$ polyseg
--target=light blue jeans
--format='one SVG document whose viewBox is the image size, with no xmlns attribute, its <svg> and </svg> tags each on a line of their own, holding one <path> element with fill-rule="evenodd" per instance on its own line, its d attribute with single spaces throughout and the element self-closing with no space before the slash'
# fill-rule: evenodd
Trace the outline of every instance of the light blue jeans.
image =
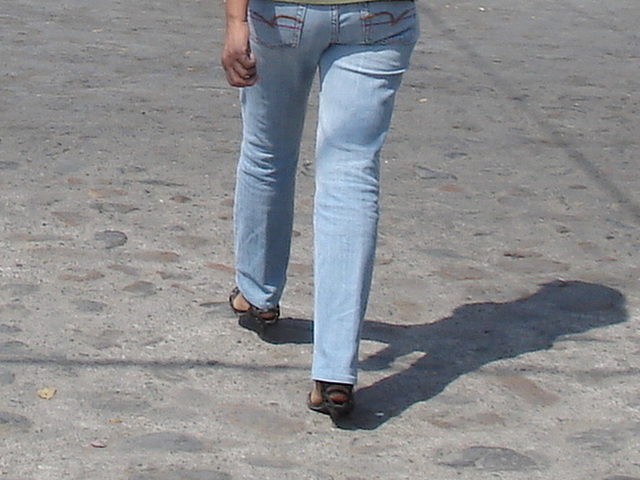
<svg viewBox="0 0 640 480">
<path fill-rule="evenodd" d="M 418 36 L 418 22 L 414 2 L 400 0 L 319 6 L 261 0 L 250 0 L 249 12 L 252 51 L 257 59 L 258 82 L 242 90 L 243 137 L 237 175 L 234 213 L 237 284 L 246 299 L 259 308 L 273 307 L 279 303 L 285 284 L 293 224 L 295 176 L 308 97 L 316 71 L 319 75 L 320 92 L 316 146 L 316 185 L 314 211 L 314 286 L 315 290 L 313 379 L 339 383 L 356 384 L 359 340 L 371 284 L 378 222 L 379 156 L 390 123 L 395 95 Z"/>
</svg>

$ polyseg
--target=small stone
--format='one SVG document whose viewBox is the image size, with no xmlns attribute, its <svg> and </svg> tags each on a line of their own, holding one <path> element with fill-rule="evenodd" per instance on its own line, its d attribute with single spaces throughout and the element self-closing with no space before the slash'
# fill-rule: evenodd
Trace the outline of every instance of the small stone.
<svg viewBox="0 0 640 480">
<path fill-rule="evenodd" d="M 62 222 L 65 226 L 78 226 L 84 222 L 84 218 L 77 212 L 61 211 L 53 212 L 53 216 Z"/>
<path fill-rule="evenodd" d="M 549 406 L 560 401 L 560 397 L 554 393 L 544 389 L 531 380 L 521 375 L 508 375 L 499 378 L 499 381 L 506 387 L 514 393 L 532 404 L 536 405 Z"/>
<path fill-rule="evenodd" d="M 89 206 L 96 210 L 100 213 L 114 213 L 127 214 L 134 211 L 139 210 L 139 208 L 133 205 L 128 204 L 110 203 L 95 203 Z"/>
<path fill-rule="evenodd" d="M 436 272 L 441 276 L 447 278 L 451 278 L 457 280 L 477 280 L 482 279 L 487 277 L 486 273 L 480 269 L 474 267 L 458 266 L 451 266 L 447 267 L 443 267 Z"/>
<path fill-rule="evenodd" d="M 144 281 L 138 281 L 126 286 L 125 286 L 123 290 L 130 293 L 136 293 L 145 296 L 153 295 L 157 293 L 155 285 L 153 283 Z"/>
<path fill-rule="evenodd" d="M 504 256 L 507 257 L 518 259 L 529 258 L 538 258 L 542 256 L 540 253 L 531 251 L 517 250 L 513 250 L 515 251 L 508 251 L 503 253 Z"/>
<path fill-rule="evenodd" d="M 24 431 L 28 430 L 32 423 L 28 418 L 21 415 L 13 414 L 8 412 L 0 411 L 0 433 L 7 429 L 15 429 L 19 430 Z"/>
<path fill-rule="evenodd" d="M 79 300 L 71 302 L 77 307 L 78 311 L 90 313 L 97 313 L 103 311 L 107 305 L 105 303 L 89 300 Z"/>
<path fill-rule="evenodd" d="M 16 334 L 21 332 L 22 330 L 18 327 L 10 325 L 4 324 L 0 324 L 0 333 L 5 334 Z"/>
<path fill-rule="evenodd" d="M 10 237 L 14 240 L 26 242 L 40 243 L 45 242 L 65 242 L 74 240 L 73 236 L 41 234 L 36 235 L 32 234 L 17 234 Z"/>
<path fill-rule="evenodd" d="M 176 237 L 177 241 L 181 246 L 189 248 L 195 248 L 204 245 L 208 243 L 208 239 L 204 237 L 191 235 L 184 235 Z"/>
<path fill-rule="evenodd" d="M 452 151 L 445 154 L 445 157 L 449 159 L 453 159 L 467 157 L 468 155 L 467 153 L 463 152 L 456 151 Z"/>
<path fill-rule="evenodd" d="M 164 262 L 162 263 L 176 262 L 179 260 L 179 256 L 177 253 L 169 251 L 146 251 L 138 254 L 138 257 L 142 260 L 147 261 Z"/>
<path fill-rule="evenodd" d="M 83 184 L 83 180 L 77 177 L 71 176 L 67 178 L 67 183 L 70 185 L 75 185 L 73 186 L 81 185 Z"/>
<path fill-rule="evenodd" d="M 84 274 L 79 275 L 73 274 L 63 274 L 58 277 L 61 280 L 65 281 L 80 282 L 84 282 L 96 280 L 103 278 L 105 276 L 100 272 L 95 270 L 91 270 Z"/>
<path fill-rule="evenodd" d="M 232 476 L 225 472 L 210 470 L 199 470 L 173 469 L 169 471 L 159 471 L 154 469 L 154 470 L 139 473 L 131 476 L 129 480 L 174 480 L 178 479 L 183 480 L 231 480 Z"/>
<path fill-rule="evenodd" d="M 113 264 L 108 267 L 109 269 L 123 273 L 130 276 L 134 276 L 134 277 L 139 275 L 139 270 L 136 268 L 129 265 L 127 265 Z"/>
<path fill-rule="evenodd" d="M 530 469 L 536 467 L 536 462 L 529 457 L 521 454 L 511 449 L 499 447 L 475 446 L 449 456 L 445 458 L 443 464 L 449 466 L 459 468 L 471 467 L 481 470 L 494 472 L 507 471 L 521 471 Z"/>
<path fill-rule="evenodd" d="M 13 283 L 13 284 L 4 285 L 0 286 L 0 291 L 3 290 L 8 292 L 8 294 L 14 297 L 22 297 L 34 294 L 40 290 L 40 286 L 36 284 Z"/>
<path fill-rule="evenodd" d="M 19 163 L 10 161 L 0 161 L 0 170 L 17 170 L 19 167 Z"/>
<path fill-rule="evenodd" d="M 165 180 L 143 180 L 139 183 L 156 186 L 177 187 L 182 187 L 185 185 Z"/>
<path fill-rule="evenodd" d="M 456 175 L 446 172 L 442 172 L 436 171 L 420 165 L 416 166 L 417 173 L 417 177 L 424 180 L 457 180 Z"/>
<path fill-rule="evenodd" d="M 631 442 L 638 438 L 640 434 L 640 423 L 619 423 L 611 424 L 602 428 L 596 428 L 576 433 L 568 438 L 569 442 L 581 445 L 595 451 L 610 454 L 621 451 Z"/>
<path fill-rule="evenodd" d="M 250 456 L 245 459 L 246 463 L 253 466 L 258 467 L 274 468 L 279 469 L 288 470 L 292 470 L 296 465 L 292 462 L 286 459 L 263 456 Z"/>
<path fill-rule="evenodd" d="M 25 353 L 28 352 L 28 345 L 21 341 L 10 341 L 6 342 L 0 343 L 0 354 L 9 354 L 13 355 L 21 353 Z"/>
<path fill-rule="evenodd" d="M 122 232 L 118 231 L 106 230 L 108 231 L 98 232 L 94 235 L 94 240 L 103 244 L 106 249 L 116 248 L 125 244 L 128 239 L 126 234 Z"/>
<path fill-rule="evenodd" d="M 190 435 L 170 432 L 160 432 L 134 437 L 126 442 L 127 448 L 162 450 L 172 452 L 198 452 L 203 451 L 204 447 L 201 441 L 195 437 Z"/>
<path fill-rule="evenodd" d="M 131 414 L 140 415 L 151 408 L 151 406 L 148 401 L 134 394 L 130 394 L 123 392 L 112 394 L 108 392 L 101 392 L 92 403 L 92 407 L 98 410 L 109 412 L 116 415 Z M 121 416 L 110 419 L 110 423 L 122 423 Z"/>
<path fill-rule="evenodd" d="M 229 273 L 234 273 L 235 269 L 231 266 L 219 263 L 211 263 L 207 265 L 211 268 L 223 271 Z"/>
<path fill-rule="evenodd" d="M 119 189 L 110 189 L 99 187 L 89 188 L 88 195 L 93 198 L 104 198 L 111 197 L 116 195 L 120 196 L 121 195 L 126 195 L 126 191 Z"/>
<path fill-rule="evenodd" d="M 163 271 L 157 271 L 156 273 L 164 280 L 168 280 L 185 281 L 190 280 L 193 278 L 191 276 L 185 273 L 179 273 Z"/>
<path fill-rule="evenodd" d="M 458 193 L 462 193 L 464 190 L 460 187 L 456 185 L 443 185 L 445 186 L 438 187 L 438 190 L 447 192 Z"/>
</svg>

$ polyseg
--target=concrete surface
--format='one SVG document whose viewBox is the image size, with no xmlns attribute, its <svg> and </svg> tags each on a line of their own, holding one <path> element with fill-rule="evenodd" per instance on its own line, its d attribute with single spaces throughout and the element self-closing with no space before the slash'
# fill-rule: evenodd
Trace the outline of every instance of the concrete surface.
<svg viewBox="0 0 640 480">
<path fill-rule="evenodd" d="M 0 0 L 0 479 L 104 478 L 133 480 L 290 479 L 640 479 L 640 297 L 639 40 L 640 9 L 636 0 L 489 0 L 482 2 L 419 2 L 423 33 L 401 93 L 383 161 L 383 213 L 376 275 L 363 343 L 359 407 L 343 430 L 303 405 L 310 383 L 312 137 L 314 117 L 311 113 L 300 168 L 295 242 L 282 323 L 263 338 L 238 326 L 225 301 L 233 282 L 231 203 L 240 125 L 236 91 L 226 86 L 218 61 L 223 26 L 222 3 L 200 1 Z"/>
</svg>

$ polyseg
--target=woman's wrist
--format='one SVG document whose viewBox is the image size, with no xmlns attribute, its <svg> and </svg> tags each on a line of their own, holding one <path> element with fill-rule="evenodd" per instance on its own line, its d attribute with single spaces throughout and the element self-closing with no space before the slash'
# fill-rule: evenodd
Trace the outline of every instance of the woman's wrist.
<svg viewBox="0 0 640 480">
<path fill-rule="evenodd" d="M 225 9 L 226 15 L 226 21 L 227 25 L 240 24 L 247 23 L 247 16 L 248 0 L 226 0 L 226 5 Z"/>
</svg>

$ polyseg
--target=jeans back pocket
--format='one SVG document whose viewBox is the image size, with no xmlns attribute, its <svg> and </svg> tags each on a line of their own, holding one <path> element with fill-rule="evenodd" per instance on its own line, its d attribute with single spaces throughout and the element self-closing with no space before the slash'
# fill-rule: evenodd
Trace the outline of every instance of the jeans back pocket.
<svg viewBox="0 0 640 480">
<path fill-rule="evenodd" d="M 251 0 L 249 7 L 249 22 L 253 41 L 268 47 L 298 47 L 304 23 L 306 7 L 300 4 L 262 0 Z"/>
<path fill-rule="evenodd" d="M 394 0 L 390 1 L 379 1 L 367 2 L 362 11 L 362 22 L 366 43 L 382 45 L 397 44 L 412 44 L 417 41 L 419 34 L 418 17 L 414 1 L 405 1 Z"/>
</svg>

